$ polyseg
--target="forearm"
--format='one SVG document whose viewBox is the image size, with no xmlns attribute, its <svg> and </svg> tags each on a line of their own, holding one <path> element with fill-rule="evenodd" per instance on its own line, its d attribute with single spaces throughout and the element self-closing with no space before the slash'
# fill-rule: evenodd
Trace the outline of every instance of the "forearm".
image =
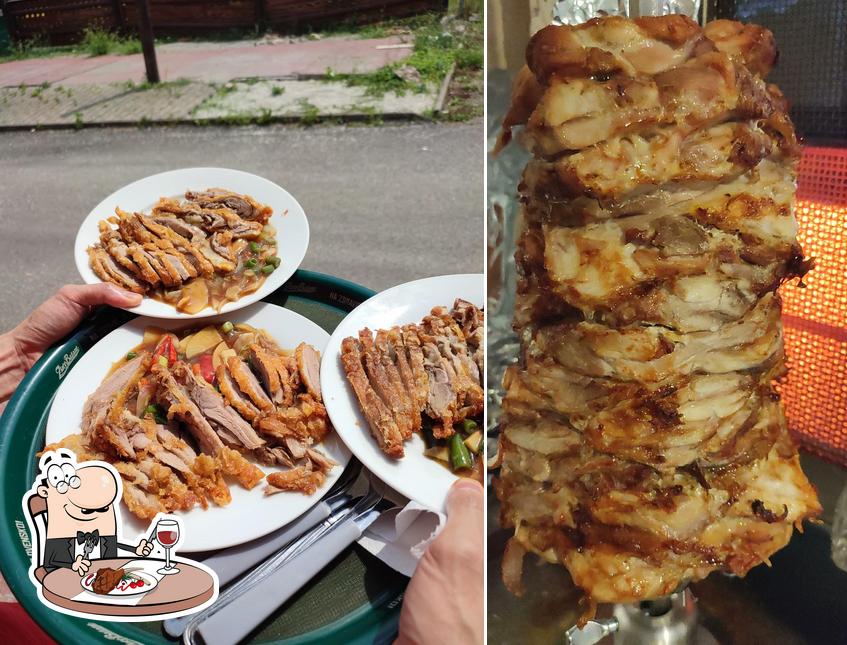
<svg viewBox="0 0 847 645">
<path fill-rule="evenodd" d="M 20 349 L 16 341 L 14 330 L 0 335 L 0 411 L 4 407 L 31 365 L 28 358 Z"/>
</svg>

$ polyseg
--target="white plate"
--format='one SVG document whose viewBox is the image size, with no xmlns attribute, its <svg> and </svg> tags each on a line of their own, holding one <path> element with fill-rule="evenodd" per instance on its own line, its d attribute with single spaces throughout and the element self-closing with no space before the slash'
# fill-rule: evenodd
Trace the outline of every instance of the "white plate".
<svg viewBox="0 0 847 645">
<path fill-rule="evenodd" d="M 90 212 L 81 225 L 76 237 L 74 248 L 75 263 L 82 278 L 88 285 L 101 282 L 90 267 L 86 249 L 99 240 L 98 222 L 114 215 L 116 206 L 126 211 L 148 212 L 161 197 L 182 197 L 187 190 L 203 190 L 213 187 L 222 188 L 251 196 L 257 201 L 272 207 L 273 213 L 269 222 L 277 231 L 277 254 L 281 259 L 281 265 L 269 275 L 257 291 L 222 307 L 221 313 L 235 311 L 258 301 L 284 284 L 298 268 L 304 257 L 309 243 L 309 228 L 306 216 L 298 201 L 281 187 L 266 179 L 246 172 L 222 168 L 186 168 L 153 175 L 127 185 L 108 196 Z M 171 305 L 145 297 L 141 305 L 128 310 L 140 315 L 169 319 L 194 319 L 218 315 L 210 306 L 194 315 L 180 312 Z"/>
<path fill-rule="evenodd" d="M 153 590 L 158 584 L 158 579 L 151 575 L 143 571 L 132 571 L 131 574 L 141 579 L 146 583 L 144 587 L 140 588 L 127 588 L 122 590 L 115 588 L 107 595 L 113 597 L 122 597 L 136 595 L 146 593 Z M 90 592 L 96 593 L 93 589 L 93 582 L 96 576 L 96 572 L 87 574 L 81 578 L 81 587 Z"/>
<path fill-rule="evenodd" d="M 484 299 L 484 284 L 482 274 L 464 274 L 427 278 L 396 286 L 380 293 L 363 303 L 348 315 L 335 330 L 330 339 L 322 359 L 321 380 L 325 405 L 336 430 L 355 456 L 383 482 L 410 499 L 436 510 L 443 510 L 448 490 L 457 478 L 450 470 L 424 455 L 425 443 L 417 433 L 405 443 L 405 455 L 400 461 L 387 457 L 381 450 L 370 432 L 369 426 L 347 381 L 340 359 L 340 350 L 343 339 L 350 336 L 356 337 L 361 329 L 367 327 L 372 330 L 389 328 L 395 325 L 417 323 L 437 305 L 452 307 L 454 300 L 460 297 L 482 308 Z"/>
<path fill-rule="evenodd" d="M 219 507 L 212 504 L 205 510 L 198 506 L 189 511 L 176 513 L 182 517 L 186 536 L 179 552 L 194 552 L 225 548 L 260 537 L 292 521 L 317 503 L 341 474 L 351 454 L 333 432 L 318 448 L 338 464 L 330 472 L 325 483 L 311 496 L 293 492 L 285 492 L 265 497 L 261 483 L 249 491 L 230 481 L 232 500 L 228 506 Z M 113 363 L 142 340 L 144 328 L 151 326 L 170 329 L 186 327 L 186 321 L 163 321 L 140 317 L 111 332 L 83 355 L 64 378 L 57 392 L 47 421 L 46 443 L 56 442 L 68 435 L 79 432 L 84 401 L 99 385 Z M 234 323 L 246 323 L 265 330 L 284 348 L 294 348 L 301 342 L 307 342 L 323 353 L 330 335 L 315 323 L 292 311 L 268 303 L 259 303 L 229 315 L 222 315 L 204 322 L 214 323 L 228 320 Z M 123 505 L 122 512 L 124 539 L 131 539 L 148 529 L 147 523 L 137 519 Z M 266 473 L 278 469 L 260 465 Z"/>
</svg>

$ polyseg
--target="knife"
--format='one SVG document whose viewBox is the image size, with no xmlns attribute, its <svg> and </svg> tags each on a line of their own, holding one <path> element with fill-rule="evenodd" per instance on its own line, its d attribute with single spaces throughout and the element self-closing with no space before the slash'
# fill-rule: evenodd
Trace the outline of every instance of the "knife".
<svg viewBox="0 0 847 645">
<path fill-rule="evenodd" d="M 240 641 L 274 611 L 288 600 L 337 556 L 361 537 L 362 533 L 380 516 L 381 511 L 376 508 L 376 503 L 358 512 L 352 512 L 337 525 L 312 544 L 313 548 L 303 549 L 271 574 L 258 582 L 218 611 L 198 622 L 196 628 L 185 633 L 185 642 L 190 644 L 195 632 L 200 635 L 206 645 L 229 645 Z"/>
<path fill-rule="evenodd" d="M 197 625 L 211 615 L 222 609 L 242 593 L 264 578 L 270 575 L 284 563 L 307 548 L 323 535 L 353 512 L 352 507 L 345 507 L 335 511 L 332 515 L 287 545 L 219 594 L 217 600 L 211 605 L 200 612 L 189 616 L 173 619 L 174 631 L 178 626 L 181 630 L 176 636 L 182 636 L 186 643 L 190 643 Z"/>
</svg>

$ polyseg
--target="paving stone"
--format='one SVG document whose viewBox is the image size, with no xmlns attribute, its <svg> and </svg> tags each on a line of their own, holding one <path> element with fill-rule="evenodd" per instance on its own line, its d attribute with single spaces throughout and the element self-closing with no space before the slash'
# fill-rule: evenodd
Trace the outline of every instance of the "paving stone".
<svg viewBox="0 0 847 645">
<path fill-rule="evenodd" d="M 173 81 L 184 78 L 209 82 L 223 82 L 240 78 L 288 77 L 303 75 L 323 75 L 329 67 L 339 73 L 365 73 L 410 56 L 412 48 L 396 47 L 405 43 L 403 37 L 368 39 L 336 37 L 313 41 L 305 41 L 265 43 L 254 41 L 226 43 L 181 43 L 157 46 L 157 60 L 162 81 Z M 75 86 L 132 81 L 140 84 L 145 78 L 144 64 L 142 54 L 122 56 L 111 55 L 98 57 L 74 56 L 20 60 L 0 64 L 0 88 L 22 84 L 35 85 L 45 82 Z"/>
<path fill-rule="evenodd" d="M 369 96 L 365 88 L 360 86 L 348 87 L 345 82 L 314 81 L 287 81 L 226 84 L 226 93 L 220 92 L 198 107 L 193 115 L 200 119 L 218 119 L 233 116 L 259 117 L 263 115 L 288 116 L 319 115 L 329 117 L 378 114 L 425 115 L 434 109 L 437 98 L 438 88 L 429 86 L 424 93 L 407 92 L 403 95 L 388 93 L 381 97 Z"/>
<path fill-rule="evenodd" d="M 434 110 L 438 87 L 431 86 L 424 92 L 408 92 L 403 95 L 388 93 L 381 97 L 369 96 L 364 87 L 349 87 L 342 81 L 290 81 L 233 82 L 221 85 L 195 82 L 174 82 L 152 87 L 138 86 L 132 83 L 115 83 L 67 87 L 63 86 L 8 88 L 0 88 L 0 128 L 156 122 L 191 122 L 198 119 L 223 120 L 234 118 L 291 117 L 330 117 L 384 115 L 423 116 Z"/>
</svg>

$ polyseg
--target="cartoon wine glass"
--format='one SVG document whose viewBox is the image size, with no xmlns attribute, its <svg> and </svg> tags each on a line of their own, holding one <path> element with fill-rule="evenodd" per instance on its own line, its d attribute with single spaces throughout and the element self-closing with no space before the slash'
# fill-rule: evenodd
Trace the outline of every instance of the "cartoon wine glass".
<svg viewBox="0 0 847 645">
<path fill-rule="evenodd" d="M 165 575 L 174 574 L 180 571 L 176 566 L 172 565 L 170 558 L 170 550 L 176 544 L 179 539 L 179 526 L 176 520 L 169 519 L 158 520 L 156 528 L 156 539 L 165 548 L 166 557 L 165 566 L 157 570 L 157 573 Z"/>
</svg>

